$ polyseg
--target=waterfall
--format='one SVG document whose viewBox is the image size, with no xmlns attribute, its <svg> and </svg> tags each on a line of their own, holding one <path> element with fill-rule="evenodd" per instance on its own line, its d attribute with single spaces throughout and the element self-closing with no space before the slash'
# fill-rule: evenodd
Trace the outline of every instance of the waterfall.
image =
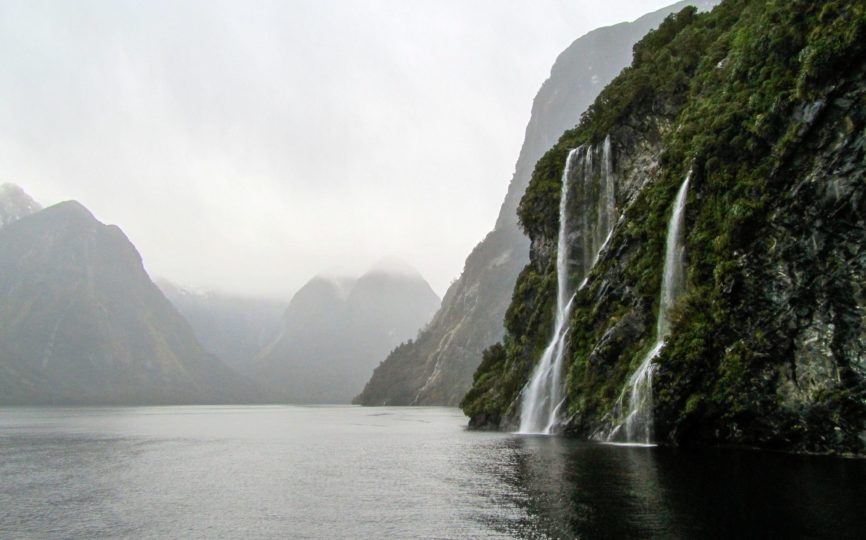
<svg viewBox="0 0 866 540">
<path fill-rule="evenodd" d="M 670 329 L 669 313 L 679 295 L 683 292 L 685 284 L 684 267 L 684 255 L 685 249 L 683 237 L 684 233 L 683 227 L 685 216 L 684 212 L 689 181 L 691 176 L 690 172 L 679 189 L 675 201 L 667 233 L 664 271 L 657 324 L 657 334 L 660 338 L 668 336 Z"/>
<path fill-rule="evenodd" d="M 594 257 L 592 248 L 595 232 L 593 225 L 593 216 L 584 205 L 583 211 L 581 212 L 582 222 L 581 232 L 583 253 L 582 252 L 582 261 L 591 261 Z M 591 145 L 586 148 L 586 153 L 584 159 L 582 177 L 583 180 L 581 190 L 584 198 L 592 194 L 593 183 L 593 160 L 592 147 Z"/>
<path fill-rule="evenodd" d="M 600 250 L 605 246 L 611 235 L 616 221 L 616 204 L 614 179 L 610 136 L 607 135 L 603 144 L 603 160 L 604 172 L 603 177 L 604 181 L 603 190 L 603 204 L 598 207 L 604 211 L 599 217 L 598 223 L 602 231 L 608 232 Z"/>
<path fill-rule="evenodd" d="M 559 207 L 559 223 L 557 253 L 557 303 L 554 333 L 539 362 L 528 385 L 524 390 L 521 414 L 520 433 L 550 433 L 556 418 L 556 409 L 559 405 L 561 389 L 561 367 L 566 324 L 570 309 L 570 299 L 566 300 L 568 293 L 568 230 L 567 210 L 569 183 L 568 179 L 573 165 L 582 147 L 569 151 L 562 176 L 561 197 Z"/>
<path fill-rule="evenodd" d="M 595 149 L 592 145 L 581 146 L 569 152 L 562 177 L 561 197 L 559 207 L 559 225 L 557 251 L 557 302 L 553 334 L 522 394 L 520 433 L 550 434 L 558 423 L 558 412 L 564 401 L 562 380 L 564 357 L 571 307 L 574 295 L 569 285 L 571 273 L 584 278 L 588 275 L 602 248 L 609 240 L 616 221 L 615 194 L 610 140 L 608 136 L 604 143 L 602 151 L 602 166 L 597 179 L 593 156 Z M 580 210 L 580 228 L 576 231 L 569 231 L 568 208 L 577 205 Z M 581 249 L 578 261 L 570 261 L 569 235 L 579 236 Z M 581 175 L 571 190 L 569 178 L 573 173 Z"/>
<path fill-rule="evenodd" d="M 628 399 L 629 412 L 624 420 L 609 433 L 607 440 L 650 444 L 653 439 L 653 398 L 652 383 L 655 366 L 653 362 L 660 353 L 670 330 L 670 309 L 684 289 L 684 254 L 685 248 L 683 238 L 684 213 L 688 186 L 691 175 L 691 171 L 680 187 L 676 197 L 668 225 L 663 275 L 660 297 L 656 333 L 656 341 L 639 366 L 629 379 L 614 408 L 615 418 L 622 418 L 626 395 Z"/>
</svg>

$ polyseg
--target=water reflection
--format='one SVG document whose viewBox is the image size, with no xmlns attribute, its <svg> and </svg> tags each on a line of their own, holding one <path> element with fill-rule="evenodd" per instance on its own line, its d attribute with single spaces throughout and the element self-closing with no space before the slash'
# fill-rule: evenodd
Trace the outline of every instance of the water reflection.
<svg viewBox="0 0 866 540">
<path fill-rule="evenodd" d="M 511 529 L 517 536 L 563 538 L 641 538 L 660 537 L 693 538 L 769 537 L 780 538 L 862 538 L 866 523 L 863 504 L 866 499 L 866 465 L 865 461 L 733 450 L 688 450 L 604 445 L 543 437 L 520 437 L 501 441 L 501 451 L 513 455 L 511 466 L 500 471 L 499 479 L 513 495 L 510 500 L 526 514 L 518 529 Z"/>
<path fill-rule="evenodd" d="M 167 407 L 163 408 L 25 409 L 0 411 L 0 538 L 423 538 L 675 538 L 804 537 L 861 538 L 866 526 L 866 461 L 735 451 L 685 451 L 592 444 L 554 438 L 465 431 L 463 416 L 454 409 L 321 407 Z"/>
</svg>

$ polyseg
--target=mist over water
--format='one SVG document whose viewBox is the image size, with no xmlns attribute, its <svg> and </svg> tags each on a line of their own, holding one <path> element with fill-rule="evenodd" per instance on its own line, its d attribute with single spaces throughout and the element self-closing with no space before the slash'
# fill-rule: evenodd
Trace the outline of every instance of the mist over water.
<svg viewBox="0 0 866 540">
<path fill-rule="evenodd" d="M 866 489 L 866 461 L 715 450 L 695 452 L 658 448 L 628 448 L 551 438 L 465 431 L 462 414 L 449 408 L 247 407 L 56 408 L 4 409 L 0 420 L 0 531 L 9 538 L 183 537 L 188 538 L 391 538 L 728 537 L 773 531 L 775 537 L 811 536 L 856 538 L 866 525 L 866 517 L 860 509 Z"/>
<path fill-rule="evenodd" d="M 79 200 L 103 221 L 120 225 L 143 254 L 149 271 L 182 285 L 269 298 L 290 296 L 314 274 L 324 271 L 357 274 L 382 255 L 398 255 L 419 268 L 440 296 L 461 270 L 465 257 L 495 222 L 529 117 L 531 101 L 557 54 L 575 39 L 595 28 L 630 20 L 667 5 L 669 0 L 633 0 L 603 7 L 556 1 L 502 4 L 493 0 L 376 1 L 298 0 L 291 2 L 184 1 L 47 3 L 11 0 L 0 5 L 0 57 L 6 69 L 0 76 L 0 137 L 4 150 L 0 181 L 16 181 L 45 206 L 69 199 Z"/>
</svg>

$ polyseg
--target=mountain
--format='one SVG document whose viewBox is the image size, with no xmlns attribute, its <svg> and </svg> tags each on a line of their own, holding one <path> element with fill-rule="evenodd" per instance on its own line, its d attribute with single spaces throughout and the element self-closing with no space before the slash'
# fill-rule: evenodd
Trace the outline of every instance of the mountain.
<svg viewBox="0 0 866 540">
<path fill-rule="evenodd" d="M 286 401 L 298 403 L 348 403 L 361 389 L 380 359 L 397 345 L 413 337 L 439 306 L 440 300 L 420 274 L 413 269 L 388 263 L 376 266 L 358 279 L 315 277 L 295 294 L 286 310 L 279 336 L 263 350 L 253 363 L 254 378 L 279 393 Z"/>
<path fill-rule="evenodd" d="M 557 140 L 563 131 L 574 126 L 602 89 L 632 60 L 632 46 L 669 14 L 691 4 L 708 9 L 717 1 L 681 2 L 633 21 L 595 30 L 578 39 L 560 54 L 534 100 L 521 151 L 494 229 L 475 248 L 466 260 L 462 274 L 449 288 L 438 311 L 429 325 L 412 344 L 396 349 L 377 369 L 355 403 L 367 405 L 457 405 L 471 386 L 473 373 L 479 364 L 485 348 L 502 339 L 504 318 L 518 274 L 528 262 L 529 242 L 518 225 L 516 213 L 517 204 L 528 185 L 535 163 Z"/>
<path fill-rule="evenodd" d="M 866 134 L 866 8 L 862 2 L 726 0 L 708 14 L 686 8 L 635 45 L 633 64 L 604 89 L 577 127 L 566 132 L 538 163 L 518 211 L 531 243 L 530 263 L 520 274 L 506 318 L 504 341 L 488 349 L 462 406 L 474 428 L 515 429 L 536 406 L 551 409 L 554 430 L 597 440 L 653 441 L 678 445 L 742 445 L 801 452 L 866 454 Z M 546 376 L 561 383 L 542 393 Z"/>
<path fill-rule="evenodd" d="M 0 229 L 0 402 L 11 404 L 127 404 L 221 402 L 256 399 L 256 389 L 202 349 L 189 326 L 146 275 L 139 253 L 117 226 L 100 224 L 83 205 L 69 200 L 20 219 Z"/>
<path fill-rule="evenodd" d="M 5 183 L 0 186 L 0 229 L 43 208 L 27 194 L 17 185 L 9 183 Z"/>
<path fill-rule="evenodd" d="M 249 374 L 252 360 L 277 334 L 286 303 L 275 300 L 249 298 L 216 292 L 198 292 L 185 289 L 163 279 L 157 279 L 156 284 L 181 315 L 189 322 L 198 340 L 207 351 L 216 356 L 227 365 L 240 373 Z"/>
</svg>

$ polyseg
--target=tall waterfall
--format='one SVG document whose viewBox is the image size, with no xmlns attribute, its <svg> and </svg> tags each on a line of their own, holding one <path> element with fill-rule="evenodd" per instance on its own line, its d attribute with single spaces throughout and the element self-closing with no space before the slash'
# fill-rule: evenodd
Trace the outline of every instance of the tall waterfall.
<svg viewBox="0 0 866 540">
<path fill-rule="evenodd" d="M 652 384 L 655 367 L 653 362 L 660 353 L 670 330 L 669 311 L 685 287 L 684 270 L 684 214 L 687 192 L 691 174 L 689 173 L 678 191 L 668 225 L 664 266 L 656 331 L 656 341 L 638 368 L 632 375 L 614 407 L 615 418 L 622 419 L 626 396 L 628 400 L 629 412 L 623 421 L 613 429 L 607 437 L 608 441 L 619 441 L 649 444 L 653 441 L 653 395 Z"/>
<path fill-rule="evenodd" d="M 603 145 L 603 165 L 602 183 L 599 195 L 597 225 L 594 238 L 596 249 L 594 256 L 593 263 L 609 240 L 616 222 L 616 205 L 613 167 L 610 136 L 605 137 Z"/>
<path fill-rule="evenodd" d="M 609 237 L 616 222 L 615 193 L 610 141 L 608 136 L 604 143 L 602 151 L 602 164 L 597 176 L 593 156 L 597 149 L 591 145 L 584 145 L 569 152 L 563 172 L 559 213 L 559 225 L 557 251 L 557 303 L 554 327 L 551 339 L 534 370 L 532 377 L 523 391 L 521 409 L 520 433 L 550 434 L 558 423 L 558 412 L 564 400 L 562 379 L 565 348 L 572 302 L 574 298 L 569 279 L 570 272 L 582 278 L 588 274 Z M 569 229 L 568 207 L 578 207 L 580 211 L 580 227 L 573 231 Z M 581 252 L 578 260 L 572 261 L 570 257 L 570 236 L 579 237 Z M 570 177 L 579 173 L 579 177 L 571 189 Z"/>
<path fill-rule="evenodd" d="M 522 403 L 520 433 L 550 433 L 556 419 L 556 409 L 560 403 L 561 385 L 561 368 L 567 321 L 569 317 L 571 298 L 566 298 L 568 294 L 568 223 L 567 214 L 569 187 L 568 179 L 573 165 L 583 146 L 569 152 L 563 172 L 559 211 L 559 223 L 557 253 L 557 303 L 554 332 L 552 337 L 533 373 L 529 384 L 525 389 Z"/>
</svg>

